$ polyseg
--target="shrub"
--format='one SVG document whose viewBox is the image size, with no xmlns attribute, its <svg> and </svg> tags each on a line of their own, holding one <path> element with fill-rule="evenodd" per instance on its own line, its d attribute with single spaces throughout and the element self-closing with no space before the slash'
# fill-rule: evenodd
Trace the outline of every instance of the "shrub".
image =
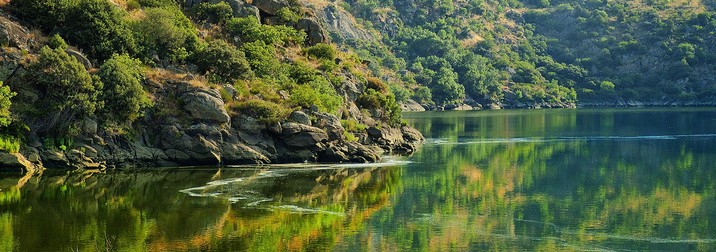
<svg viewBox="0 0 716 252">
<path fill-rule="evenodd" d="M 341 119 L 341 123 L 344 128 L 348 131 L 353 132 L 362 132 L 366 130 L 367 126 L 361 123 L 356 120 L 351 118 L 352 119 L 342 120 Z"/>
<path fill-rule="evenodd" d="M 72 44 L 84 49 L 89 55 L 101 60 L 109 59 L 114 53 L 134 55 L 137 51 L 137 46 L 131 31 L 124 19 L 126 13 L 113 4 L 108 1 L 102 0 L 80 0 L 77 4 L 69 8 L 65 16 L 65 20 L 60 27 L 60 33 Z"/>
<path fill-rule="evenodd" d="M 56 49 L 59 48 L 63 50 L 66 50 L 68 47 L 67 43 L 65 41 L 60 35 L 56 34 L 54 34 L 54 35 L 48 38 L 47 45 L 48 46 L 52 49 Z"/>
<path fill-rule="evenodd" d="M 46 32 L 53 30 L 53 28 L 62 24 L 69 9 L 74 3 L 70 1 L 62 0 L 12 0 L 9 5 L 9 9 L 14 15 L 39 27 Z"/>
<path fill-rule="evenodd" d="M 199 20 L 214 24 L 219 23 L 224 23 L 231 19 L 233 15 L 233 11 L 231 7 L 227 2 L 221 2 L 213 4 L 206 2 L 198 5 L 192 8 L 192 12 L 195 18 Z"/>
<path fill-rule="evenodd" d="M 267 76 L 274 76 L 282 72 L 281 65 L 276 56 L 273 46 L 268 45 L 261 41 L 256 41 L 243 44 L 241 50 L 245 54 L 249 64 L 258 77 Z"/>
<path fill-rule="evenodd" d="M 132 24 L 131 27 L 137 40 L 142 49 L 142 57 L 148 60 L 155 54 L 164 59 L 167 59 L 172 62 L 182 62 L 189 54 L 197 49 L 199 39 L 198 38 L 195 29 L 188 18 L 177 8 L 164 7 L 162 8 L 149 8 L 144 10 L 146 16 L 142 19 Z"/>
<path fill-rule="evenodd" d="M 53 131 L 57 133 L 67 130 L 68 126 L 79 118 L 91 115 L 102 105 L 97 99 L 97 90 L 101 90 L 101 82 L 95 82 L 81 63 L 61 49 L 51 49 L 46 46 L 41 49 L 38 61 L 30 65 L 27 76 L 27 83 L 32 83 L 39 92 L 40 99 L 34 107 L 39 109 L 35 124 L 37 132 L 46 132 Z"/>
<path fill-rule="evenodd" d="M 230 108 L 233 113 L 243 114 L 257 119 L 262 122 L 267 123 L 273 123 L 277 122 L 288 115 L 288 110 L 279 105 L 278 104 L 262 100 L 248 100 L 250 101 L 241 102 L 231 106 Z"/>
<path fill-rule="evenodd" d="M 289 8 L 284 7 L 278 10 L 277 15 L 278 16 L 280 21 L 285 24 L 294 24 L 302 17 L 294 12 Z"/>
<path fill-rule="evenodd" d="M 122 123 L 134 121 L 139 116 L 139 112 L 142 107 L 148 106 L 150 102 L 141 84 L 142 74 L 141 62 L 126 55 L 114 55 L 101 66 L 98 75 L 105 86 L 101 96 L 105 104 L 103 116 L 109 121 L 117 123 Z"/>
<path fill-rule="evenodd" d="M 11 104 L 11 98 L 17 94 L 12 92 L 8 86 L 3 86 L 3 82 L 0 80 L 0 128 L 8 126 L 12 121 L 10 110 Z"/>
<path fill-rule="evenodd" d="M 387 93 L 380 93 L 373 89 L 366 89 L 359 97 L 356 102 L 361 108 L 372 109 L 379 111 L 381 115 L 379 119 L 388 123 L 393 126 L 400 125 L 401 114 L 401 110 L 399 104 L 395 101 L 395 97 L 391 94 Z"/>
<path fill-rule="evenodd" d="M 335 60 L 337 52 L 337 51 L 332 45 L 324 43 L 320 43 L 306 49 L 306 53 L 310 56 L 320 59 L 333 60 Z"/>
<path fill-rule="evenodd" d="M 422 104 L 428 103 L 432 103 L 432 99 L 431 90 L 427 87 L 423 86 L 419 86 L 414 92 L 413 96 L 412 96 L 415 101 Z"/>
<path fill-rule="evenodd" d="M 323 78 L 320 78 L 303 85 L 299 85 L 292 90 L 291 97 L 292 103 L 303 108 L 309 108 L 314 105 L 321 111 L 334 113 L 339 109 L 343 102 L 342 97 L 338 96 L 335 90 L 329 82 Z"/>
<path fill-rule="evenodd" d="M 237 80 L 249 78 L 254 75 L 245 57 L 244 53 L 232 45 L 222 40 L 212 40 L 205 47 L 197 51 L 192 58 L 195 65 L 197 65 L 199 71 L 203 73 L 208 74 L 210 78 L 216 81 L 231 83 Z"/>
<path fill-rule="evenodd" d="M 265 44 L 270 45 L 284 45 L 288 43 L 296 44 L 304 41 L 306 36 L 305 32 L 296 30 L 290 27 L 279 25 L 275 26 L 261 25 L 255 17 L 248 17 L 244 18 L 233 18 L 226 22 L 225 32 L 231 36 L 239 37 L 242 43 L 247 43 L 261 41 Z"/>
<path fill-rule="evenodd" d="M 366 88 L 368 89 L 372 89 L 379 92 L 383 93 L 387 93 L 389 89 L 389 87 L 381 80 L 377 78 L 373 77 L 368 77 L 366 83 Z"/>
</svg>

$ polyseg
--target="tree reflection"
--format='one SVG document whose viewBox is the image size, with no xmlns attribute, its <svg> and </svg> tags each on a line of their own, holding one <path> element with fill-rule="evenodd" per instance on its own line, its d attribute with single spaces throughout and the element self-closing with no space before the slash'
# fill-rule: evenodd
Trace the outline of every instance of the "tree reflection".
<svg viewBox="0 0 716 252">
<path fill-rule="evenodd" d="M 209 170 L 191 170 L 144 172 L 120 172 L 90 177 L 74 172 L 33 177 L 21 187 L 16 186 L 17 178 L 0 179 L 0 195 L 0 250 L 40 251 L 45 250 L 73 250 L 90 251 L 111 249 L 142 251 L 211 250 L 217 251 L 254 250 L 287 250 L 328 249 L 337 241 L 339 233 L 359 230 L 373 213 L 387 204 L 389 196 L 401 188 L 400 180 L 401 170 L 395 167 L 291 171 L 276 171 L 285 175 L 270 177 L 260 176 L 265 170 L 225 170 L 220 173 Z M 243 183 L 229 183 L 222 186 L 204 189 L 213 197 L 193 197 L 180 192 L 184 189 L 204 186 L 209 181 L 236 180 L 240 178 Z M 242 201 L 231 203 L 228 197 L 230 192 L 251 192 L 258 197 L 270 199 L 255 205 Z"/>
</svg>

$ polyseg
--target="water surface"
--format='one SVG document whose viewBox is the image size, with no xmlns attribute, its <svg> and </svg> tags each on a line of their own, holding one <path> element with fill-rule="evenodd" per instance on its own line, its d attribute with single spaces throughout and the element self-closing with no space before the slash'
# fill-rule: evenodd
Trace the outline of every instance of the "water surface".
<svg viewBox="0 0 716 252">
<path fill-rule="evenodd" d="M 413 157 L 389 159 L 386 163 L 370 165 L 294 165 L 222 168 L 192 168 L 113 172 L 102 174 L 67 172 L 47 172 L 39 177 L 24 177 L 18 174 L 0 174 L 0 251 L 95 251 L 108 249 L 126 251 L 164 251 L 187 250 L 215 251 L 334 250 L 342 251 L 371 250 L 577 250 L 661 250 L 674 251 L 695 250 L 716 251 L 716 109 L 634 109 L 628 110 L 519 110 L 468 112 L 431 112 L 406 114 L 406 119 L 429 139 Z"/>
</svg>

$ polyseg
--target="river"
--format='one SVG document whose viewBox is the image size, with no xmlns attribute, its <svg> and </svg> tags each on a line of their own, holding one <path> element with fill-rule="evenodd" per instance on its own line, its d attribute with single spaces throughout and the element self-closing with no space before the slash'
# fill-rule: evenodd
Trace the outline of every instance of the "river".
<svg viewBox="0 0 716 252">
<path fill-rule="evenodd" d="M 381 250 L 385 251 L 486 250 L 577 250 L 623 250 L 716 251 L 716 109 L 704 108 L 673 109 L 598 109 L 522 110 L 406 113 L 407 122 L 423 132 L 428 141 L 411 157 L 388 157 L 384 163 L 327 165 L 301 164 L 290 165 L 155 169 L 132 171 L 110 171 L 103 175 L 90 172 L 47 171 L 40 176 L 0 173 L 0 251 L 227 251 L 326 250 L 349 251 Z"/>
</svg>

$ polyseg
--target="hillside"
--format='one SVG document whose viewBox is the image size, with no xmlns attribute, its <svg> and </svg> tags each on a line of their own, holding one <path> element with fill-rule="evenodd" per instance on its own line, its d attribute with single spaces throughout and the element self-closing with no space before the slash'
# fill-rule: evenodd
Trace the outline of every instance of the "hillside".
<svg viewBox="0 0 716 252">
<path fill-rule="evenodd" d="M 0 28 L 0 81 L 0 167 L 96 168 L 250 164 L 296 162 L 377 162 L 383 153 L 412 153 L 422 138 L 420 133 L 402 123 L 398 104 L 386 84 L 371 73 L 366 62 L 350 50 L 340 51 L 327 39 L 327 34 L 315 16 L 295 2 L 260 0 L 249 3 L 234 1 L 114 0 L 15 0 L 1 5 Z"/>
<path fill-rule="evenodd" d="M 432 93 L 431 101 L 441 105 L 460 104 L 468 97 L 467 103 L 483 107 L 564 107 L 598 105 L 610 106 L 629 105 L 714 105 L 716 95 L 714 37 L 716 25 L 714 1 L 535 1 L 450 1 L 401 0 L 385 1 L 348 0 L 337 3 L 358 17 L 361 23 L 380 34 L 379 38 L 389 53 L 373 50 L 377 58 L 383 59 L 381 66 L 394 69 L 415 91 L 420 87 L 428 87 Z M 417 91 L 413 98 L 424 104 L 431 102 Z"/>
</svg>

